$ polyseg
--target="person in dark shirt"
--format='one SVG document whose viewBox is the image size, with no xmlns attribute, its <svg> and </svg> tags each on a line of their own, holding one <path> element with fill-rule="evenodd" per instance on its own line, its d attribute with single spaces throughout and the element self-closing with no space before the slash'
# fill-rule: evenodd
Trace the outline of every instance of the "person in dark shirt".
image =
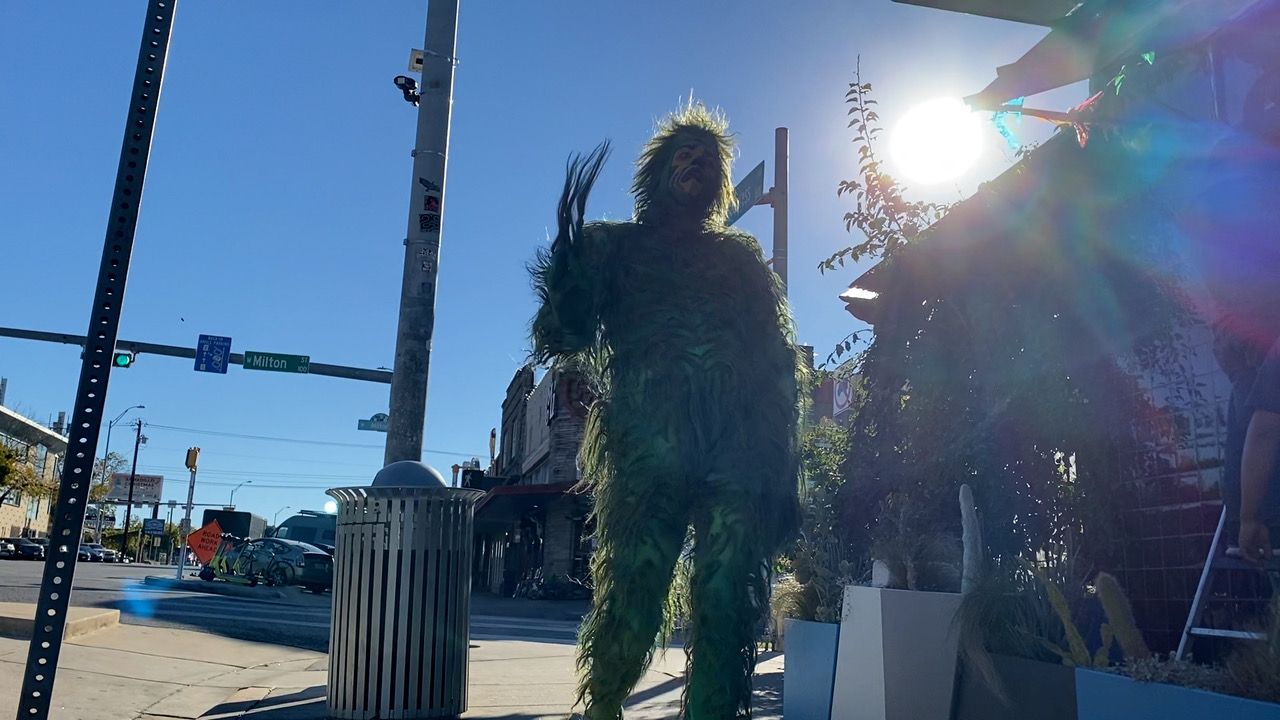
<svg viewBox="0 0 1280 720">
<path fill-rule="evenodd" d="M 1240 465 L 1240 523 L 1238 543 L 1242 556 L 1251 561 L 1260 564 L 1272 557 L 1272 536 L 1280 525 L 1280 340 L 1275 340 L 1259 365 L 1243 407 L 1243 417 L 1248 418 Z"/>
</svg>

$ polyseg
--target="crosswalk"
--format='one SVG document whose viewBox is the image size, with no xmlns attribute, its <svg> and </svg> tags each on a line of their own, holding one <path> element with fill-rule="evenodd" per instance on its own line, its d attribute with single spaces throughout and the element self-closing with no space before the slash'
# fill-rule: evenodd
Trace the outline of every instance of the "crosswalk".
<svg viewBox="0 0 1280 720">
<path fill-rule="evenodd" d="M 319 647 L 327 643 L 331 616 L 328 604 L 294 604 L 158 589 L 142 586 L 129 589 L 115 605 L 121 612 L 123 623 L 186 627 L 215 632 L 223 631 L 242 637 L 260 635 L 267 641 L 293 640 L 302 646 Z M 511 640 L 572 645 L 576 639 L 578 623 L 574 621 L 473 614 L 471 620 L 471 639 L 477 641 L 494 641 Z"/>
</svg>

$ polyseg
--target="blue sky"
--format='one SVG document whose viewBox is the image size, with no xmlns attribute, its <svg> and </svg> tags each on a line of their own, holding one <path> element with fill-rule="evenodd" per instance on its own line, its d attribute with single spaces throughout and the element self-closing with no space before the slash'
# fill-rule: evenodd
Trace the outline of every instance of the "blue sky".
<svg viewBox="0 0 1280 720">
<path fill-rule="evenodd" d="M 616 149 L 588 209 L 595 217 L 629 217 L 631 161 L 661 115 L 690 94 L 726 111 L 739 143 L 739 176 L 764 159 L 771 180 L 774 127 L 791 127 L 791 294 L 800 338 L 822 355 L 857 326 L 835 297 L 860 270 L 822 277 L 817 262 L 849 243 L 835 184 L 857 172 L 842 99 L 858 56 L 880 103 L 885 127 L 919 100 L 975 93 L 1044 34 L 1043 29 L 872 0 L 793 2 L 469 2 L 462 6 L 425 460 L 442 469 L 476 454 L 484 459 L 507 383 L 527 354 L 526 328 L 535 307 L 524 265 L 547 237 L 567 155 L 610 137 Z M 232 336 L 234 349 L 307 354 L 315 361 L 378 368 L 392 363 L 415 114 L 391 84 L 423 37 L 425 2 L 327 3 L 180 0 L 121 327 L 122 339 L 192 346 L 200 333 Z M 0 27 L 0 64 L 7 101 L 0 117 L 0 147 L 7 171 L 0 175 L 0 325 L 83 334 L 100 254 L 145 1 L 105 3 L 11 3 Z M 204 448 L 196 502 L 223 503 L 238 482 L 237 506 L 269 517 L 282 507 L 320 508 L 326 487 L 365 483 L 381 465 L 383 434 L 356 431 L 357 419 L 387 410 L 387 385 L 233 369 L 226 375 L 195 373 L 189 360 L 142 355 L 133 368 L 112 373 L 106 416 L 138 403 L 150 427 L 139 469 L 166 474 L 165 500 L 185 497 L 184 449 Z M 80 362 L 76 348 L 0 338 L 0 375 L 9 378 L 8 404 L 44 421 L 72 404 Z M 1006 167 L 1011 156 L 990 127 L 982 160 L 967 177 L 922 197 L 955 199 Z M 738 223 L 770 246 L 771 212 L 761 206 Z M 319 441 L 329 446 L 194 433 L 190 430 Z M 129 430 L 117 426 L 111 449 L 128 451 Z M 1042 103 L 1062 109 L 1071 98 Z"/>
</svg>

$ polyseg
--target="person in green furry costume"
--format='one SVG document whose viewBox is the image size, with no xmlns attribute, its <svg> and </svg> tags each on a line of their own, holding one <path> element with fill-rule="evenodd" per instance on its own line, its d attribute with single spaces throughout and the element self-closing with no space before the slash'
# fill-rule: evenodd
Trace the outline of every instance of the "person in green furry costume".
<svg viewBox="0 0 1280 720">
<path fill-rule="evenodd" d="M 614 720 L 649 664 L 665 621 L 672 577 L 690 528 L 693 541 L 688 645 L 689 671 L 683 700 L 686 717 L 696 720 L 749 717 L 757 634 L 767 608 L 769 561 L 799 527 L 796 464 L 799 362 L 784 292 L 753 238 L 724 224 L 735 200 L 731 179 L 732 146 L 723 117 L 693 103 L 665 119 L 641 155 L 633 185 L 636 212 L 633 222 L 583 222 L 587 196 L 608 154 L 607 142 L 585 158 L 572 158 L 559 205 L 557 237 L 531 268 L 541 305 L 531 328 L 538 361 L 579 364 L 588 356 L 599 369 L 601 395 L 591 408 L 582 455 L 584 482 L 594 494 L 597 548 L 591 564 L 595 600 L 578 637 L 579 700 L 590 720 Z"/>
</svg>

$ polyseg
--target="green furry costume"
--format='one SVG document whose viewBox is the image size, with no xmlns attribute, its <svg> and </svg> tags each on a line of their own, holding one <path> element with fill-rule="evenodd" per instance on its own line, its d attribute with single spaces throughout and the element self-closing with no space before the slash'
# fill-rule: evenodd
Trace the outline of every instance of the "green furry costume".
<svg viewBox="0 0 1280 720">
<path fill-rule="evenodd" d="M 591 720 L 613 720 L 649 663 L 661 628 L 673 571 L 691 526 L 694 545 L 690 586 L 689 669 L 684 701 L 686 717 L 697 720 L 749 717 L 757 633 L 768 603 L 767 567 L 772 556 L 796 530 L 799 518 L 795 467 L 799 364 L 784 293 L 752 237 L 724 225 L 734 200 L 731 178 L 731 143 L 722 118 L 692 104 L 666 119 L 640 156 L 634 183 L 635 221 L 584 223 L 585 200 L 608 153 L 607 142 L 585 159 L 572 159 L 559 207 L 559 232 L 550 250 L 541 254 L 532 270 L 541 306 L 532 327 L 536 356 L 543 361 L 572 361 L 586 354 L 599 361 L 602 396 L 591 409 L 583 452 L 584 476 L 594 494 L 598 544 L 592 563 L 595 601 L 579 637 L 580 698 Z"/>
</svg>

